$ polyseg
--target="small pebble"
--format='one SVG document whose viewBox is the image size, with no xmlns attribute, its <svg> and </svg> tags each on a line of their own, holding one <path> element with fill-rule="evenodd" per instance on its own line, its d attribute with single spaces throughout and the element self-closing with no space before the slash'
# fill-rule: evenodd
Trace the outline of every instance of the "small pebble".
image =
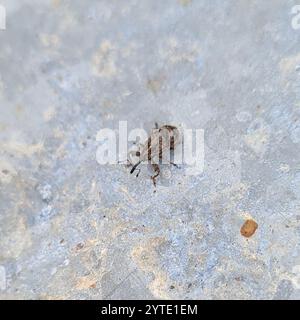
<svg viewBox="0 0 300 320">
<path fill-rule="evenodd" d="M 258 227 L 258 225 L 254 220 L 250 219 L 248 220 L 246 220 L 242 227 L 240 231 L 243 236 L 248 238 L 252 236 L 255 232 Z"/>
</svg>

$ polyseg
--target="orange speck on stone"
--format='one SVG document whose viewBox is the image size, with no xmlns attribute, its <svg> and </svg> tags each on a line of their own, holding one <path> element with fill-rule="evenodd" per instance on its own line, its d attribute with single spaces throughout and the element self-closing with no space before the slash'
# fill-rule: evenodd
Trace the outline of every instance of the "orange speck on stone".
<svg viewBox="0 0 300 320">
<path fill-rule="evenodd" d="M 246 220 L 242 227 L 240 231 L 243 236 L 248 238 L 252 236 L 255 232 L 258 227 L 258 225 L 254 220 L 250 219 L 248 220 Z"/>
</svg>

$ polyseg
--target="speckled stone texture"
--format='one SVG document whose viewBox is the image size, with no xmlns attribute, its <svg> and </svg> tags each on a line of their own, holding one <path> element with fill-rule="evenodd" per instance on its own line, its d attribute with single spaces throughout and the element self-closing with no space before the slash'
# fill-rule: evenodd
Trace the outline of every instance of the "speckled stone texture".
<svg viewBox="0 0 300 320">
<path fill-rule="evenodd" d="M 300 38 L 300 30 L 293 29 L 291 10 L 298 1 L 286 0 L 215 0 L 165 0 L 106 0 L 0 0 L 7 10 L 7 25 L 0 35 L 0 299 L 296 299 L 300 298 Z M 140 127 L 150 130 L 154 123 L 183 123 L 186 127 L 205 129 L 205 166 L 202 175 L 188 176 L 183 165 L 182 169 L 171 168 L 171 177 L 166 184 L 159 178 L 156 194 L 149 178 L 150 173 L 145 166 L 137 180 L 123 165 L 100 165 L 96 162 L 97 132 L 102 128 L 118 129 L 119 120 L 127 120 L 129 129 Z M 254 219 L 259 227 L 251 238 L 244 238 L 239 230 L 247 219 Z"/>
</svg>

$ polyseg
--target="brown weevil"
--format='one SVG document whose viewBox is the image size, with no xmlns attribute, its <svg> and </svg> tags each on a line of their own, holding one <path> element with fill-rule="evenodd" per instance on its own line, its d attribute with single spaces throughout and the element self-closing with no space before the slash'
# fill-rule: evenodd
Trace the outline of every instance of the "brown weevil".
<svg viewBox="0 0 300 320">
<path fill-rule="evenodd" d="M 164 160 L 173 165 L 178 167 L 175 163 L 169 160 L 164 159 L 164 156 L 167 152 L 170 156 L 170 151 L 174 151 L 176 147 L 180 141 L 180 132 L 178 128 L 172 125 L 164 125 L 159 128 L 156 122 L 155 128 L 145 143 L 146 144 L 140 145 L 139 150 L 135 152 L 135 156 L 139 158 L 138 162 L 131 165 L 133 166 L 130 172 L 131 174 L 135 172 L 139 165 L 143 162 L 149 162 L 154 172 L 154 174 L 151 178 L 153 182 L 154 186 L 156 186 L 156 180 L 160 173 L 160 168 L 159 164 Z M 136 176 L 138 177 L 140 169 Z"/>
</svg>

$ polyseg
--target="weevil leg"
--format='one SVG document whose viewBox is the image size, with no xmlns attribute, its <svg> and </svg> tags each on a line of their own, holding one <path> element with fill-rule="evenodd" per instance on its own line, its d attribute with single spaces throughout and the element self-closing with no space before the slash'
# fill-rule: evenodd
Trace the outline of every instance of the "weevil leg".
<svg viewBox="0 0 300 320">
<path fill-rule="evenodd" d="M 160 174 L 160 170 L 159 165 L 155 164 L 152 164 L 152 166 L 155 172 L 155 175 L 151 176 L 152 182 L 153 180 L 154 187 L 156 187 L 156 179 L 159 175 Z"/>
<path fill-rule="evenodd" d="M 137 172 L 136 177 L 137 179 L 141 171 L 141 169 L 138 169 L 138 174 Z"/>
<path fill-rule="evenodd" d="M 133 164 L 128 160 L 126 164 L 126 167 L 129 168 L 133 166 Z"/>
<path fill-rule="evenodd" d="M 128 168 L 128 167 L 132 167 L 133 165 L 130 161 L 129 159 L 125 160 L 120 161 L 119 159 L 118 164 L 120 164 L 126 162 L 125 166 Z"/>
<path fill-rule="evenodd" d="M 179 169 L 180 167 L 180 166 L 172 162 L 169 162 L 169 163 Z"/>
</svg>

